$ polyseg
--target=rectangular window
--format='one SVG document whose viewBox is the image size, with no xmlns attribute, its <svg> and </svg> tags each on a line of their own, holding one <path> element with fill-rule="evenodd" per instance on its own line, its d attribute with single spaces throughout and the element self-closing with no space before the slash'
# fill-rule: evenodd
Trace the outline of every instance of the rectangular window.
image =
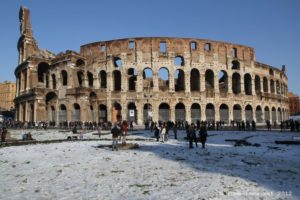
<svg viewBox="0 0 300 200">
<path fill-rule="evenodd" d="M 100 46 L 101 52 L 105 52 L 106 50 L 106 45 L 102 45 Z"/>
<path fill-rule="evenodd" d="M 134 41 L 130 41 L 129 44 L 129 49 L 135 49 L 135 42 Z"/>
<path fill-rule="evenodd" d="M 166 47 L 167 49 L 166 42 L 160 42 L 160 52 L 162 53 L 166 53 Z"/>
<path fill-rule="evenodd" d="M 237 58 L 237 48 L 232 48 L 232 56 L 233 58 Z"/>
<path fill-rule="evenodd" d="M 195 42 L 191 42 L 190 45 L 191 50 L 196 50 L 197 48 L 197 43 Z"/>
<path fill-rule="evenodd" d="M 211 44 L 210 43 L 206 43 L 204 47 L 204 50 L 207 51 L 211 51 Z"/>
</svg>

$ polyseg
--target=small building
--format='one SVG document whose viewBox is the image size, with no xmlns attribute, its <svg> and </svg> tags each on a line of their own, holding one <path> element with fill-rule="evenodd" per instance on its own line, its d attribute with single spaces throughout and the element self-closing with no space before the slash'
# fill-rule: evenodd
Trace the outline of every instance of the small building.
<svg viewBox="0 0 300 200">
<path fill-rule="evenodd" d="M 289 104 L 290 116 L 293 116 L 300 113 L 300 101 L 299 96 L 298 96 L 291 92 L 288 92 L 288 98 Z"/>
<path fill-rule="evenodd" d="M 16 96 L 16 83 L 8 81 L 4 81 L 6 82 L 0 83 L 0 110 L 10 110 L 14 108 L 14 99 Z"/>
</svg>

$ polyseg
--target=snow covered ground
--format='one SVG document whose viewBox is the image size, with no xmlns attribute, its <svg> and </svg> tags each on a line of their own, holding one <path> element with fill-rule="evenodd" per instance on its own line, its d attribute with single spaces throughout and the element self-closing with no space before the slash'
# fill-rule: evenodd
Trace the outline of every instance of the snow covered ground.
<svg viewBox="0 0 300 200">
<path fill-rule="evenodd" d="M 172 131 L 168 142 L 162 143 L 149 139 L 153 134 L 148 131 L 135 131 L 129 137 L 129 143 L 138 143 L 140 148 L 133 150 L 126 150 L 112 151 L 108 148 L 97 148 L 98 145 L 110 144 L 110 141 L 103 140 L 95 141 L 76 141 L 60 143 L 19 146 L 0 148 L 0 199 L 118 199 L 231 199 L 300 199 L 300 145 L 278 145 L 273 142 L 277 140 L 291 140 L 300 133 L 260 132 L 221 132 L 209 131 L 207 149 L 196 148 L 188 149 L 188 143 L 183 139 L 185 132 L 179 132 L 179 140 L 174 140 Z M 64 139 L 71 133 L 51 130 L 37 130 L 31 132 L 36 140 L 58 139 Z M 246 138 L 248 142 L 260 144 L 260 146 L 234 146 L 234 142 L 226 142 L 225 139 L 242 139 Z M 12 137 L 21 138 L 21 131 L 10 130 Z M 85 134 L 83 138 L 100 138 L 92 134 L 97 131 Z M 103 135 L 100 139 L 111 138 L 111 135 Z M 147 140 L 134 140 L 138 138 Z"/>
</svg>

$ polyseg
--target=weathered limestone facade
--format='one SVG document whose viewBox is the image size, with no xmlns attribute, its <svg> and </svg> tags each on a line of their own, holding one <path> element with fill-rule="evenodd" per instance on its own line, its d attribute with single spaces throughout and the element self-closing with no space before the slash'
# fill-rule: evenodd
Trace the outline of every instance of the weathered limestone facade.
<svg viewBox="0 0 300 200">
<path fill-rule="evenodd" d="M 20 11 L 20 26 L 21 36 L 18 43 L 19 57 L 19 64 L 15 71 L 17 82 L 17 96 L 15 100 L 17 111 L 17 121 L 53 121 L 57 122 L 70 121 L 114 121 L 120 118 L 135 121 L 140 124 L 147 120 L 178 121 L 178 120 L 191 121 L 201 120 L 230 122 L 232 120 L 254 120 L 258 123 L 263 123 L 267 120 L 278 122 L 287 118 L 289 111 L 287 95 L 288 82 L 284 65 L 281 70 L 256 61 L 254 49 L 243 45 L 208 40 L 189 38 L 171 38 L 161 37 L 133 38 L 97 42 L 81 46 L 80 53 L 69 51 L 55 55 L 48 51 L 40 50 L 32 34 L 28 10 L 22 7 Z"/>
<path fill-rule="evenodd" d="M 0 110 L 12 110 L 14 107 L 14 101 L 16 94 L 16 84 L 14 82 L 6 81 L 2 83 L 0 83 Z"/>
</svg>

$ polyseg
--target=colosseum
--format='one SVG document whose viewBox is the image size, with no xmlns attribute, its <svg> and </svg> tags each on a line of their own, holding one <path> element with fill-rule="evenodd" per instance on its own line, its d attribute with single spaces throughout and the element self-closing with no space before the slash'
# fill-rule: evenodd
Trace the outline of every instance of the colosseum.
<svg viewBox="0 0 300 200">
<path fill-rule="evenodd" d="M 122 119 L 142 124 L 149 120 L 158 121 L 184 121 L 193 122 L 198 120 L 215 121 L 223 121 L 228 124 L 231 120 L 238 121 L 255 121 L 259 124 L 263 125 L 267 119 L 272 123 L 287 119 L 289 112 L 288 108 L 287 91 L 288 83 L 285 66 L 280 69 L 256 61 L 255 52 L 252 47 L 224 42 L 192 38 L 149 37 L 132 38 L 103 41 L 82 45 L 79 53 L 70 50 L 57 54 L 39 48 L 31 30 L 30 13 L 27 8 L 21 7 L 19 15 L 20 23 L 20 38 L 17 45 L 19 53 L 19 60 L 15 72 L 17 87 L 17 94 L 15 99 L 16 111 L 16 120 L 24 122 L 52 121 L 58 123 L 65 122 L 84 121 L 99 122 L 116 121 Z"/>
</svg>

